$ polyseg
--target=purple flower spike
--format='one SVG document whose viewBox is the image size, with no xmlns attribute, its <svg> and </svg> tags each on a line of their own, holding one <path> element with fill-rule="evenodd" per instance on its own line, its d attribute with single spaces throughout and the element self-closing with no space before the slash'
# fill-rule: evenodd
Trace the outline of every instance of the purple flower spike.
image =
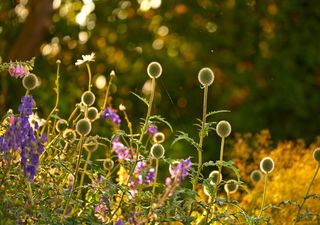
<svg viewBox="0 0 320 225">
<path fill-rule="evenodd" d="M 181 183 L 182 180 L 189 175 L 189 172 L 188 172 L 192 164 L 191 160 L 189 159 L 182 159 L 176 166 L 170 169 L 171 178 L 174 179 L 176 179 L 177 183 Z"/>
<path fill-rule="evenodd" d="M 131 159 L 131 155 L 128 148 L 120 142 L 119 141 L 119 137 L 116 137 L 112 142 L 112 148 L 115 152 L 117 155 L 120 161 L 121 160 L 129 160 Z"/>
<path fill-rule="evenodd" d="M 120 117 L 119 116 L 114 109 L 113 109 L 109 107 L 107 108 L 103 111 L 103 112 L 101 116 L 102 119 L 109 120 L 116 124 L 116 125 L 120 125 L 121 121 Z"/>
<path fill-rule="evenodd" d="M 147 128 L 146 133 L 147 135 L 151 134 L 153 138 L 153 136 L 158 132 L 158 127 L 155 125 L 152 124 L 148 126 L 150 127 Z"/>
<path fill-rule="evenodd" d="M 8 154 L 10 149 L 15 151 L 19 150 L 21 158 L 21 164 L 23 171 L 23 175 L 28 176 L 30 181 L 33 181 L 36 173 L 39 161 L 39 156 L 43 153 L 44 149 L 44 143 L 47 142 L 46 134 L 39 138 L 37 134 L 37 129 L 33 129 L 30 124 L 28 118 L 32 113 L 32 109 L 35 103 L 31 94 L 28 96 L 24 96 L 21 101 L 21 106 L 20 104 L 19 109 L 20 115 L 16 118 L 10 118 L 10 125 L 7 127 L 6 132 L 3 137 L 0 138 L 0 147 L 3 151 L 6 159 L 8 158 Z"/>
<path fill-rule="evenodd" d="M 124 221 L 121 219 L 119 219 L 116 223 L 116 225 L 124 225 Z"/>
</svg>

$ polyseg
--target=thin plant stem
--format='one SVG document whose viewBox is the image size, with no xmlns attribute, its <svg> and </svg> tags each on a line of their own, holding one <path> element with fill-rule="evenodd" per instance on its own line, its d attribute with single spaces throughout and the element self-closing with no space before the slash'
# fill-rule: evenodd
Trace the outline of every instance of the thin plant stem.
<svg viewBox="0 0 320 225">
<path fill-rule="evenodd" d="M 139 137 L 139 142 L 140 144 L 142 140 L 145 133 L 146 128 L 148 123 L 149 117 L 150 119 L 151 112 L 154 96 L 155 89 L 156 83 L 155 78 L 152 78 L 151 91 L 151 93 L 148 105 L 148 109 L 146 117 L 145 122 L 141 130 L 140 139 Z M 132 175 L 137 164 L 139 159 L 140 149 L 139 145 L 138 145 L 136 153 L 136 158 L 134 164 L 131 168 L 129 173 L 128 178 L 126 182 L 126 186 L 128 184 Z M 121 196 L 120 201 L 117 207 L 113 212 L 111 216 L 111 220 L 113 218 L 116 213 L 120 208 L 122 204 L 124 198 L 125 192 L 123 192 Z"/>
<path fill-rule="evenodd" d="M 301 211 L 307 199 L 307 195 L 308 196 L 311 189 L 312 184 L 313 184 L 318 172 L 320 167 L 320 163 L 318 163 L 317 167 L 313 176 L 311 182 L 310 182 L 305 195 L 303 200 L 300 206 L 299 207 L 294 223 L 294 225 L 298 222 L 298 219 Z"/>
<path fill-rule="evenodd" d="M 29 180 L 27 183 L 28 187 L 30 202 L 31 206 L 33 206 L 34 205 L 33 196 L 31 183 Z"/>
<path fill-rule="evenodd" d="M 225 138 L 223 136 L 221 139 L 220 154 L 220 158 L 218 166 L 218 175 L 217 180 L 215 184 L 214 200 L 215 199 L 217 198 L 218 189 L 220 184 L 220 182 L 222 170 L 223 157 L 224 147 Z"/>
<path fill-rule="evenodd" d="M 130 148 L 132 151 L 133 147 L 133 137 L 132 124 L 129 119 L 127 115 L 126 111 L 123 111 L 125 117 L 125 121 L 126 120 L 130 135 Z"/>
<path fill-rule="evenodd" d="M 209 85 L 205 85 L 204 88 L 203 106 L 203 110 L 202 121 L 200 137 L 199 144 L 197 149 L 198 153 L 198 167 L 197 172 L 193 186 L 193 189 L 195 192 L 199 177 L 201 172 L 202 166 L 202 153 L 203 141 L 205 134 L 206 118 L 207 104 L 208 86 Z"/>
<path fill-rule="evenodd" d="M 155 196 L 155 192 L 157 180 L 158 169 L 159 165 L 159 159 L 156 159 L 156 163 L 155 174 L 155 178 L 153 184 L 152 193 L 153 199 Z"/>
<path fill-rule="evenodd" d="M 88 83 L 88 91 L 92 91 L 91 90 L 92 83 L 91 85 L 92 76 L 90 67 L 89 63 L 86 63 L 86 67 L 88 72 L 88 80 L 89 78 Z"/>
<path fill-rule="evenodd" d="M 260 214 L 259 212 L 259 217 L 261 217 L 263 210 L 263 209 L 265 202 L 267 188 L 268 172 L 265 176 L 264 188 L 263 197 L 261 205 Z"/>
<path fill-rule="evenodd" d="M 109 93 L 113 78 L 115 77 L 114 75 L 110 75 L 110 78 L 106 89 L 104 101 L 102 106 L 101 107 L 101 111 L 103 111 L 105 109 L 108 102 Z"/>
<path fill-rule="evenodd" d="M 86 163 L 90 160 L 92 153 L 91 151 L 88 151 L 87 157 L 84 165 L 82 174 L 81 175 L 80 182 L 79 186 L 81 187 L 83 184 L 84 178 L 86 171 L 88 163 Z M 77 197 L 78 199 L 81 195 L 81 189 L 80 189 L 77 195 Z"/>
<path fill-rule="evenodd" d="M 78 109 L 78 107 L 77 105 L 70 115 L 68 119 L 68 123 L 70 123 L 71 120 L 76 113 Z"/>
<path fill-rule="evenodd" d="M 57 86 L 54 89 L 54 90 L 56 93 L 56 99 L 54 107 L 49 114 L 44 125 L 43 126 L 41 130 L 41 132 L 42 136 L 44 132 L 46 127 L 48 124 L 51 116 L 57 109 L 59 102 L 59 86 L 60 70 L 60 61 L 58 61 L 57 64 L 57 68 L 55 84 Z"/>
<path fill-rule="evenodd" d="M 75 177 L 74 181 L 74 185 L 72 187 L 71 192 L 68 198 L 64 208 L 63 214 L 61 216 L 61 222 L 62 222 L 66 213 L 68 209 L 69 204 L 75 188 L 77 181 L 78 176 L 78 172 L 80 164 L 83 148 L 83 143 L 84 137 L 85 136 L 81 135 L 78 145 L 78 157 L 76 166 L 75 171 L 74 177 Z"/>
</svg>

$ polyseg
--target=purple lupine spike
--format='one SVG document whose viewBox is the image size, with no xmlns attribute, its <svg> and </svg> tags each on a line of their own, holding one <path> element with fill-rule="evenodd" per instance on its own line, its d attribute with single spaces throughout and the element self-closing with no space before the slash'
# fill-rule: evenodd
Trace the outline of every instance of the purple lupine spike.
<svg viewBox="0 0 320 225">
<path fill-rule="evenodd" d="M 158 127 L 156 125 L 152 124 L 150 124 L 147 129 L 146 132 L 147 135 L 151 134 L 153 138 L 153 136 L 158 132 Z"/>
</svg>

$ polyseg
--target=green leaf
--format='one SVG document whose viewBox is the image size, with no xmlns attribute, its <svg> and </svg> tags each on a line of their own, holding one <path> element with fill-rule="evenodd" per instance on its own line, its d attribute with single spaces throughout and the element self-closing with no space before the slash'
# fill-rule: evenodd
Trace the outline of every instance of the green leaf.
<svg viewBox="0 0 320 225">
<path fill-rule="evenodd" d="M 159 115 L 154 115 L 150 117 L 149 120 L 150 121 L 152 122 L 153 120 L 157 120 L 165 124 L 170 128 L 171 132 L 173 132 L 173 129 L 170 123 L 164 118 Z"/>
<path fill-rule="evenodd" d="M 188 134 L 181 131 L 177 132 L 179 133 L 177 137 L 176 137 L 172 143 L 173 146 L 176 142 L 183 140 L 187 141 L 189 143 L 195 147 L 197 150 L 198 146 L 198 142 L 197 144 L 193 139 L 188 136 Z"/>
<path fill-rule="evenodd" d="M 206 114 L 206 118 L 207 118 L 213 115 L 220 113 L 224 113 L 231 112 L 230 110 L 220 110 L 216 111 L 213 111 Z"/>
<path fill-rule="evenodd" d="M 133 92 L 131 92 L 131 93 L 141 100 L 143 102 L 149 107 L 149 105 L 148 100 L 144 98 Z"/>
</svg>

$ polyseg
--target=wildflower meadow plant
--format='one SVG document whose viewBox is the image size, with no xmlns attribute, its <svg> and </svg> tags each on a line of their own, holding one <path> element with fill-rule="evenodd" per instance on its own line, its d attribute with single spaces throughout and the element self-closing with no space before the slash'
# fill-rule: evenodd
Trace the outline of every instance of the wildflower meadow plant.
<svg viewBox="0 0 320 225">
<path fill-rule="evenodd" d="M 271 224 L 272 219 L 268 211 L 272 207 L 265 202 L 274 202 L 270 195 L 273 184 L 273 174 L 280 173 L 277 164 L 273 162 L 274 155 L 261 157 L 260 170 L 256 168 L 250 175 L 251 181 L 245 182 L 241 176 L 244 172 L 236 166 L 242 164 L 235 158 L 231 161 L 224 161 L 226 138 L 230 137 L 232 130 L 231 125 L 227 120 L 212 121 L 213 115 L 230 111 L 226 110 L 207 112 L 209 87 L 214 86 L 214 74 L 211 68 L 205 67 L 198 72 L 198 80 L 203 91 L 203 105 L 201 118 L 196 125 L 199 129 L 198 138 L 193 138 L 183 131 L 179 131 L 170 146 L 166 137 L 169 129 L 173 133 L 173 127 L 163 116 L 154 114 L 154 98 L 158 79 L 166 73 L 159 62 L 151 62 L 146 67 L 146 78 L 151 80 L 151 90 L 148 98 L 132 93 L 146 105 L 146 114 L 140 125 L 133 124 L 124 104 L 115 105 L 110 97 L 110 88 L 116 75 L 114 71 L 110 73 L 103 98 L 92 88 L 91 64 L 96 60 L 94 52 L 76 61 L 75 65 L 86 69 L 88 76 L 88 83 L 79 97 L 78 102 L 65 118 L 59 112 L 60 84 L 60 60 L 58 60 L 54 91 L 56 97 L 49 115 L 40 115 L 41 101 L 37 104 L 31 93 L 40 87 L 37 75 L 31 73 L 35 61 L 1 63 L 0 70 L 5 71 L 12 77 L 20 79 L 27 92 L 21 98 L 18 110 L 10 109 L 1 119 L 0 132 L 0 224 L 113 224 L 118 225 L 135 224 Z M 304 220 L 313 221 L 320 218 L 319 213 L 308 213 L 308 202 L 310 198 L 319 199 L 318 195 L 309 195 L 315 183 L 320 163 L 320 151 L 317 147 L 313 154 L 317 167 L 303 198 L 295 203 L 295 217 L 292 221 L 296 224 Z M 185 149 L 197 151 L 197 158 L 190 157 L 179 159 L 168 158 L 167 154 L 176 143 L 184 141 L 191 145 Z M 216 138 L 220 143 L 219 160 L 204 162 L 202 152 L 207 150 L 204 146 L 205 138 Z M 246 195 L 251 195 L 251 204 L 246 204 L 240 198 L 246 199 Z M 250 189 L 258 190 L 254 198 Z M 259 182 L 264 178 L 264 186 Z M 205 175 L 208 169 L 210 175 Z"/>
</svg>

